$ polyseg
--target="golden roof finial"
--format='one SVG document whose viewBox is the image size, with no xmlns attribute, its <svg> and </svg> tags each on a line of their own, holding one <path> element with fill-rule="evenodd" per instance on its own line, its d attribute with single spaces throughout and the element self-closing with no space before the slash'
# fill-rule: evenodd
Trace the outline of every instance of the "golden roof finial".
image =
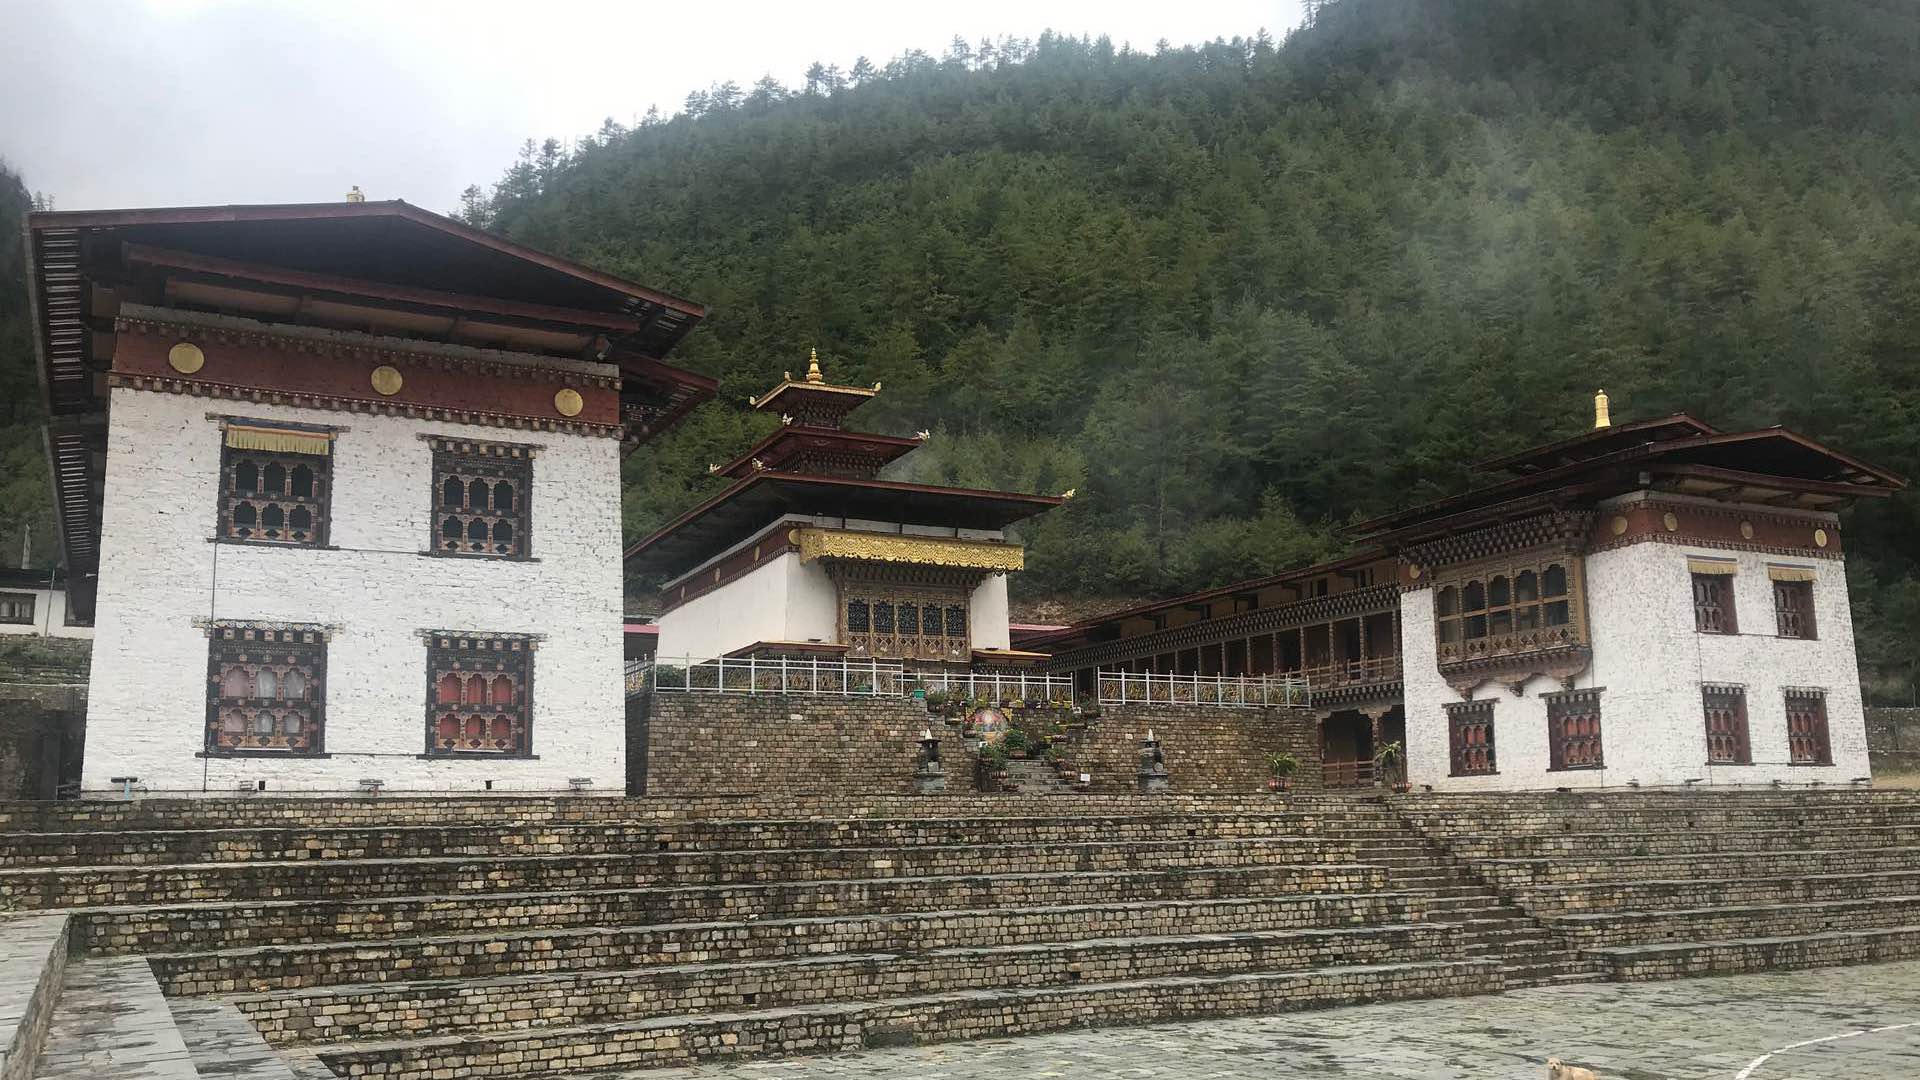
<svg viewBox="0 0 1920 1080">
<path fill-rule="evenodd" d="M 818 362 L 817 348 L 812 348 L 810 352 L 809 363 L 805 378 L 807 382 L 817 384 L 824 383 L 824 377 Z"/>
<path fill-rule="evenodd" d="M 345 201 L 352 203 L 359 203 L 365 201 L 365 197 L 358 185 L 352 185 L 346 197 Z"/>
<path fill-rule="evenodd" d="M 1609 397 L 1602 388 L 1596 392 L 1594 399 L 1594 430 L 1611 427 Z"/>
</svg>

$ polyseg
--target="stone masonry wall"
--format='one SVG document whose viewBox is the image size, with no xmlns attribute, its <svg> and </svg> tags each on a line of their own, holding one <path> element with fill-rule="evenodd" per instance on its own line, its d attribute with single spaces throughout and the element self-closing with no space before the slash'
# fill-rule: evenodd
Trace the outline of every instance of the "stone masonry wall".
<svg viewBox="0 0 1920 1080">
<path fill-rule="evenodd" d="M 1091 791 L 1105 793 L 1133 791 L 1138 770 L 1140 742 L 1150 728 L 1161 741 L 1173 791 L 1190 794 L 1249 793 L 1263 791 L 1269 775 L 1267 755 L 1277 751 L 1290 753 L 1302 763 L 1293 780 L 1294 791 L 1318 789 L 1320 778 L 1320 750 L 1315 716 L 1304 710 L 1273 708 L 1255 709 L 1159 705 L 1147 707 L 1110 707 L 1072 749 L 1074 769 L 1091 775 Z"/>
<path fill-rule="evenodd" d="M 828 696 L 654 693 L 648 721 L 646 793 L 651 796 L 793 793 L 909 793 L 923 730 L 932 727 L 942 733 L 942 758 L 952 792 L 972 787 L 963 743 L 927 713 L 924 705 L 908 699 Z"/>
<path fill-rule="evenodd" d="M 1865 710 L 1869 752 L 1872 773 L 1876 778 L 1920 774 L 1920 708 L 1902 707 L 1870 707 Z"/>
</svg>

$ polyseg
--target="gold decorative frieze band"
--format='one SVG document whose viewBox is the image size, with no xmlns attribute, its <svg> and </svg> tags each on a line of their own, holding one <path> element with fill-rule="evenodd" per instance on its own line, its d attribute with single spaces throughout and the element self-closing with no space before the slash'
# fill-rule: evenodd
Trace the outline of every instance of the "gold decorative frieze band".
<svg viewBox="0 0 1920 1080">
<path fill-rule="evenodd" d="M 789 537 L 798 547 L 803 562 L 826 557 L 892 563 L 907 563 L 1003 572 L 1018 571 L 1024 568 L 1024 549 L 1017 545 L 998 542 L 813 528 L 793 529 Z"/>
<path fill-rule="evenodd" d="M 1811 582 L 1816 580 L 1816 571 L 1810 567 L 1784 566 L 1769 565 L 1767 569 L 1769 579 L 1774 581 L 1795 582 Z"/>
<path fill-rule="evenodd" d="M 227 446 L 236 449 L 324 456 L 329 455 L 332 438 L 331 433 L 281 429 L 230 424 L 226 427 L 225 440 Z"/>
<path fill-rule="evenodd" d="M 1735 575 L 1737 571 L 1737 563 L 1731 560 L 1720 560 L 1689 557 L 1686 562 L 1689 572 L 1695 574 L 1728 576 Z"/>
</svg>

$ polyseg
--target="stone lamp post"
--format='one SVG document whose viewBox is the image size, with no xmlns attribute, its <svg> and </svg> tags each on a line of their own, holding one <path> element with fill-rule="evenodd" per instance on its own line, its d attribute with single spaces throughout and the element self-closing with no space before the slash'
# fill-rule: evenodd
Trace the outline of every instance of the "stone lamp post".
<svg viewBox="0 0 1920 1080">
<path fill-rule="evenodd" d="M 929 728 L 923 729 L 920 754 L 913 775 L 914 793 L 919 794 L 935 794 L 944 792 L 946 785 L 939 750 L 939 741 Z"/>
<path fill-rule="evenodd" d="M 1137 789 L 1143 793 L 1165 792 L 1171 784 L 1160 742 L 1150 727 L 1140 746 L 1140 763 L 1137 779 Z"/>
</svg>

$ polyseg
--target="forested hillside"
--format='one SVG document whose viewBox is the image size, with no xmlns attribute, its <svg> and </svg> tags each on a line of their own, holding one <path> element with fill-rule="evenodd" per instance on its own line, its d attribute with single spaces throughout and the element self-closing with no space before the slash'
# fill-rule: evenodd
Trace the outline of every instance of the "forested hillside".
<svg viewBox="0 0 1920 1080">
<path fill-rule="evenodd" d="M 488 228 L 705 301 L 714 313 L 679 358 L 722 379 L 723 398 L 630 463 L 626 525 L 638 537 L 719 484 L 704 473 L 759 433 L 740 403 L 818 345 L 832 376 L 887 384 L 866 420 L 896 433 L 929 426 L 937 437 L 903 464 L 912 479 L 1081 495 L 1032 529 L 1023 592 L 1142 596 L 1196 588 L 1297 563 L 1333 549 L 1342 523 L 1468 486 L 1472 461 L 1584 429 L 1594 387 L 1605 386 L 1621 419 L 1687 410 L 1722 426 L 1783 423 L 1911 476 L 1920 474 L 1920 4 L 1806 0 L 1582 0 L 1328 0 L 1307 27 L 1278 44 L 1259 38 L 1140 53 L 1073 38 L 986 44 L 839 71 L 816 65 L 803 87 L 721 85 L 689 96 L 684 112 L 567 147 L 536 147 L 462 212 Z M 1920 613 L 1920 493 L 1854 512 L 1854 598 L 1865 660 L 1910 695 Z"/>
</svg>

